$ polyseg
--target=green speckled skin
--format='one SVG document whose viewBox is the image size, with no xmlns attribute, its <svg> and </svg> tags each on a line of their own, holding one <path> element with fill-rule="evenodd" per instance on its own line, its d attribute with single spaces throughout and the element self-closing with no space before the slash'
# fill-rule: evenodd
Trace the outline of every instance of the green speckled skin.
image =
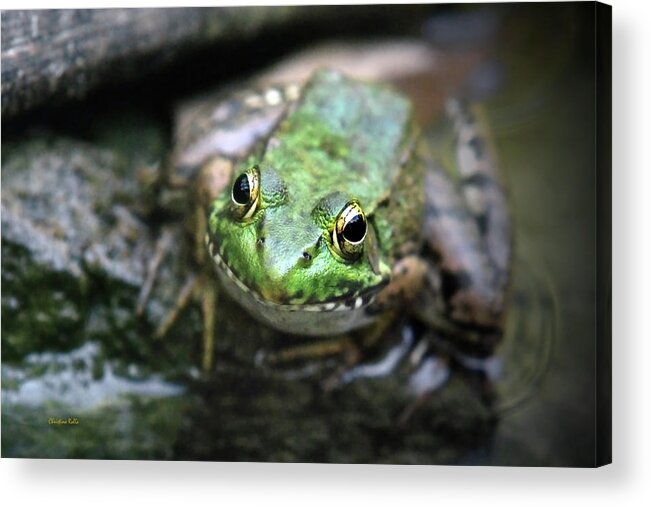
<svg viewBox="0 0 651 507">
<path fill-rule="evenodd" d="M 229 187 L 213 204 L 209 217 L 209 235 L 223 261 L 243 284 L 269 302 L 281 305 L 307 305 L 349 298 L 382 286 L 388 281 L 398 248 L 418 242 L 423 202 L 422 191 L 422 168 L 414 160 L 414 132 L 409 101 L 386 87 L 349 80 L 335 71 L 319 71 L 307 84 L 301 96 L 274 131 L 262 154 L 250 156 L 234 175 L 234 179 L 255 164 L 260 168 L 260 203 L 253 217 L 242 222 L 234 218 Z M 333 252 L 330 235 L 339 213 L 353 198 L 359 202 L 374 233 L 368 233 L 362 256 L 353 261 L 345 261 Z M 368 255 L 375 251 L 380 262 L 373 265 Z"/>
</svg>

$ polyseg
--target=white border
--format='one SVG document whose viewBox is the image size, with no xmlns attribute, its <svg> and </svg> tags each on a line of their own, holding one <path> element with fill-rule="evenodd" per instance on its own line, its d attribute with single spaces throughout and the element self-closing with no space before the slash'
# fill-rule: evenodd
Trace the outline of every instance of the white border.
<svg viewBox="0 0 651 507">
<path fill-rule="evenodd" d="M 588 505 L 593 506 L 640 505 L 651 500 L 651 376 L 650 287 L 651 173 L 650 80 L 651 31 L 649 10 L 643 0 L 614 0 L 613 169 L 613 247 L 614 449 L 615 464 L 598 470 L 503 468 L 295 465 L 98 461 L 0 460 L 0 495 L 4 505 L 59 505 L 89 505 L 106 506 L 140 504 L 157 506 L 199 504 L 222 505 L 304 505 L 308 506 L 367 505 L 440 505 L 512 506 Z M 122 7 L 128 3 L 89 0 L 57 2 L 57 7 Z M 23 1 L 2 2 L 2 8 L 53 8 L 52 2 Z M 139 0 L 138 6 L 174 6 L 176 2 Z M 192 5 L 209 5 L 214 2 L 194 1 Z M 235 2 L 239 4 L 260 4 L 256 2 Z"/>
</svg>

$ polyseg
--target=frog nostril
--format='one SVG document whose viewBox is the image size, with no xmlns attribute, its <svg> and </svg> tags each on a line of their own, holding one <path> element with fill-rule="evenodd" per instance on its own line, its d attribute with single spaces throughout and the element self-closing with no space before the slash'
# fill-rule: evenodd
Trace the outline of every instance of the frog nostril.
<svg viewBox="0 0 651 507">
<path fill-rule="evenodd" d="M 312 255 L 309 252 L 305 251 L 304 251 L 302 255 L 303 259 L 306 261 L 310 261 L 312 259 Z"/>
<path fill-rule="evenodd" d="M 257 246 L 259 247 L 263 247 L 265 243 L 265 237 L 259 237 L 256 243 Z"/>
</svg>

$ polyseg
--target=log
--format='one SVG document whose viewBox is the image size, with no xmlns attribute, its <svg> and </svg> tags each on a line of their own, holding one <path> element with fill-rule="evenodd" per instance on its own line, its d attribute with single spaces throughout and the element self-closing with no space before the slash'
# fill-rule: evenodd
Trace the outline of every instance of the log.
<svg viewBox="0 0 651 507">
<path fill-rule="evenodd" d="M 263 28 L 280 25 L 294 20 L 319 15 L 320 10 L 295 7 L 270 7 L 236 8 L 224 8 L 33 10 L 2 11 L 1 15 L 2 103 L 2 118 L 12 116 L 50 101 L 68 98 L 82 98 L 99 83 L 121 81 L 149 73 L 187 53 L 194 48 L 216 41 L 241 40 L 252 37 Z"/>
</svg>

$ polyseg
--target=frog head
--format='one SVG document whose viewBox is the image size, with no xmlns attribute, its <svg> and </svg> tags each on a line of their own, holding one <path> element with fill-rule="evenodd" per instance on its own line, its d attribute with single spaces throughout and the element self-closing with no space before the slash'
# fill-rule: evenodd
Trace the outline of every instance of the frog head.
<svg viewBox="0 0 651 507">
<path fill-rule="evenodd" d="M 217 271 L 227 291 L 257 318 L 285 331 L 313 335 L 341 332 L 368 322 L 371 317 L 365 315 L 366 309 L 380 289 L 388 283 L 390 271 L 378 248 L 372 215 L 367 215 L 362 202 L 355 195 L 344 190 L 331 190 L 328 185 L 311 189 L 287 163 L 280 166 L 267 164 L 246 165 L 235 175 L 230 194 L 226 193 L 213 204 L 209 216 L 208 248 L 217 265 Z"/>
<path fill-rule="evenodd" d="M 254 316 L 284 331 L 311 335 L 343 332 L 370 322 L 374 316 L 368 307 L 379 290 L 388 283 L 396 245 L 404 241 L 411 227 L 401 227 L 403 223 L 418 223 L 418 212 L 412 212 L 402 203 L 412 200 L 417 179 L 401 179 L 401 175 L 413 169 L 413 128 L 410 104 L 404 97 L 385 87 L 350 79 L 335 71 L 324 70 L 315 73 L 303 89 L 300 98 L 277 124 L 258 153 L 251 153 L 234 174 L 230 189 L 214 202 L 209 215 L 208 244 L 224 286 Z M 402 189 L 394 200 L 396 185 Z"/>
</svg>

